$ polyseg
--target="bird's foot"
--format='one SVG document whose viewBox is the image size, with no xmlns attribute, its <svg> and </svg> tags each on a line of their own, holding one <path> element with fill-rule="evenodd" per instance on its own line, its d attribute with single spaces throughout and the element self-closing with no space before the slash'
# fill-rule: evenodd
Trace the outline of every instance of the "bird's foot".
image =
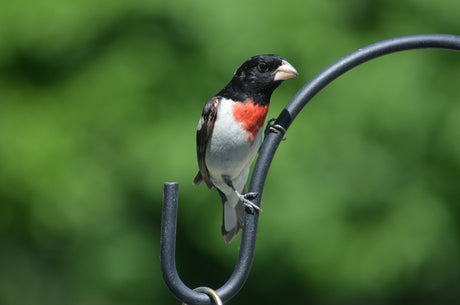
<svg viewBox="0 0 460 305">
<path fill-rule="evenodd" d="M 241 202 L 248 208 L 249 208 L 251 212 L 254 212 L 256 210 L 260 212 L 262 212 L 262 209 L 251 201 L 252 200 L 254 200 L 258 195 L 258 193 L 257 192 L 253 192 L 247 193 L 243 195 L 238 192 L 236 192 Z"/>
<path fill-rule="evenodd" d="M 268 121 L 268 122 L 264 132 L 265 136 L 267 136 L 269 132 L 276 133 L 281 133 L 284 135 L 286 133 L 286 129 L 282 126 L 279 124 L 275 124 L 274 121 L 275 123 L 277 119 L 275 118 L 273 118 Z M 286 141 L 286 137 L 284 136 L 283 136 L 282 141 Z"/>
</svg>

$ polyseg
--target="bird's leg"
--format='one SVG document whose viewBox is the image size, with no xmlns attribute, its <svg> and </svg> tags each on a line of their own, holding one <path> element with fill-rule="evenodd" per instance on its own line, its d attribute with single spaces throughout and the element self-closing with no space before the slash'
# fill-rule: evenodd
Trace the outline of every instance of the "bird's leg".
<svg viewBox="0 0 460 305">
<path fill-rule="evenodd" d="M 258 195 L 258 193 L 256 192 L 251 192 L 244 194 L 242 194 L 236 190 L 230 177 L 228 176 L 223 175 L 222 177 L 224 181 L 228 186 L 232 188 L 232 189 L 237 195 L 242 203 L 253 212 L 255 211 L 253 210 L 262 211 L 262 209 L 251 201 L 251 200 L 255 199 Z"/>
</svg>

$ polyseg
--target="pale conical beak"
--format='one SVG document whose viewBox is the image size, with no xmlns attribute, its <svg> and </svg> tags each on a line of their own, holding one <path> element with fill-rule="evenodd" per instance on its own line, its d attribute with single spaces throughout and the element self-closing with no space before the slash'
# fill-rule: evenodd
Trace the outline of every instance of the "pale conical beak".
<svg viewBox="0 0 460 305">
<path fill-rule="evenodd" d="M 290 64 L 287 61 L 283 60 L 281 65 L 278 67 L 274 73 L 274 81 L 281 81 L 296 77 L 298 76 L 298 73 L 294 67 Z"/>
</svg>

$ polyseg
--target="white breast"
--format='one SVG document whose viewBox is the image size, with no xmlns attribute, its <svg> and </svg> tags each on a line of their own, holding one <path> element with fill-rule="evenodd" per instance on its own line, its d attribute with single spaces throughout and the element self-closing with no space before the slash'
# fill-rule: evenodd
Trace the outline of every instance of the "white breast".
<svg viewBox="0 0 460 305">
<path fill-rule="evenodd" d="M 235 121 L 232 111 L 232 107 L 235 102 L 223 98 L 220 102 L 216 119 L 212 135 L 208 143 L 206 154 L 206 164 L 211 176 L 218 179 L 223 175 L 227 175 L 233 178 L 237 177 L 250 166 L 262 142 L 262 127 L 259 131 L 253 145 L 248 141 L 248 134 L 241 125 L 241 124 Z"/>
</svg>

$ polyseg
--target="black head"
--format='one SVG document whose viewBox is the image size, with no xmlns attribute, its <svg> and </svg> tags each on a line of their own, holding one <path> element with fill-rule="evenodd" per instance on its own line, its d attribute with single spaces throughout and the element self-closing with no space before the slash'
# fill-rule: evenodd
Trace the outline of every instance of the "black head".
<svg viewBox="0 0 460 305">
<path fill-rule="evenodd" d="M 252 57 L 247 60 L 239 67 L 231 81 L 218 95 L 236 100 L 243 101 L 247 98 L 252 98 L 255 102 L 268 104 L 272 93 L 284 80 L 298 76 L 297 71 L 285 60 L 281 57 L 277 55 L 260 55 Z"/>
</svg>

